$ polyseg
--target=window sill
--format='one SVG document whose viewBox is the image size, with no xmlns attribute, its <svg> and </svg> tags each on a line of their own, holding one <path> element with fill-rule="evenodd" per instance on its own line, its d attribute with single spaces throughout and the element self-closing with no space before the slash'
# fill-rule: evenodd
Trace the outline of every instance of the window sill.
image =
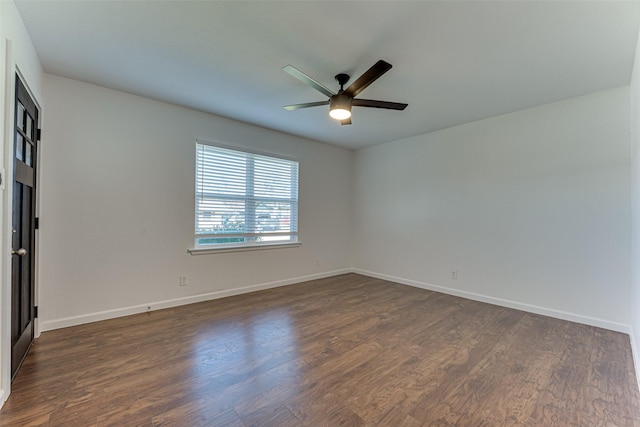
<svg viewBox="0 0 640 427">
<path fill-rule="evenodd" d="M 297 241 L 299 242 L 275 243 L 251 245 L 243 245 L 233 246 L 233 245 L 221 247 L 205 247 L 189 248 L 188 253 L 192 255 L 201 255 L 222 253 L 239 252 L 262 250 L 279 249 L 297 247 L 301 246 L 303 242 Z"/>
</svg>

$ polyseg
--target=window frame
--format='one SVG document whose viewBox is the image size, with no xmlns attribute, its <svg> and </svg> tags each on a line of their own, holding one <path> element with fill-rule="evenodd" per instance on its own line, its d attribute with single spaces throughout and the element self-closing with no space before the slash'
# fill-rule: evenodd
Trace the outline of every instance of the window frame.
<svg viewBox="0 0 640 427">
<path fill-rule="evenodd" d="M 193 255 L 212 253 L 220 253 L 284 248 L 301 246 L 299 223 L 299 188 L 300 164 L 299 159 L 277 153 L 256 150 L 242 146 L 232 145 L 210 140 L 196 139 L 194 146 L 194 178 L 193 229 L 193 246 L 187 250 Z M 291 240 L 254 242 L 250 241 L 232 243 L 221 243 L 199 244 L 198 239 L 204 236 L 196 234 L 198 222 L 198 181 L 198 145 L 203 145 L 249 155 L 266 157 L 296 163 L 296 179 L 295 218 L 296 222 L 295 231 L 291 231 L 271 233 L 237 233 L 247 237 L 287 235 L 293 236 Z M 250 188 L 254 186 L 255 181 L 251 180 Z M 245 222 L 251 224 L 253 219 L 251 218 Z M 252 176 L 252 172 L 247 172 L 247 175 Z M 255 228 L 255 223 L 249 226 Z M 247 211 L 244 218 L 248 218 Z M 221 233 L 217 236 L 226 236 Z"/>
</svg>

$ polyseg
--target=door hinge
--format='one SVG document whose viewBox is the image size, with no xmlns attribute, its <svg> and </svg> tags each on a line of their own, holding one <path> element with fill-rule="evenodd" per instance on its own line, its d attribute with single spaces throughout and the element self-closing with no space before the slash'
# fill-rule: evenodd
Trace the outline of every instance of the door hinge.
<svg viewBox="0 0 640 427">
<path fill-rule="evenodd" d="M 36 141 L 40 141 L 41 139 L 42 130 L 41 129 L 37 129 L 36 134 Z"/>
<path fill-rule="evenodd" d="M 38 318 L 38 306 L 34 306 L 34 318 Z"/>
<path fill-rule="evenodd" d="M 35 217 L 34 220 L 34 229 L 37 230 L 39 229 L 39 217 Z"/>
</svg>

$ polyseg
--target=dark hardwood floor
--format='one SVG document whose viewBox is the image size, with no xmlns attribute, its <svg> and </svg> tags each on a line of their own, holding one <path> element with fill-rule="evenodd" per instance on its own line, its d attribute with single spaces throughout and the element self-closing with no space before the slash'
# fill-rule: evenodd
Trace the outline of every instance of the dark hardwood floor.
<svg viewBox="0 0 640 427">
<path fill-rule="evenodd" d="M 0 413 L 0 426 L 359 426 L 640 426 L 640 401 L 627 335 L 413 288 L 354 274 L 349 274 L 260 292 L 42 333 L 32 349 L 14 383 L 13 392 Z"/>
</svg>

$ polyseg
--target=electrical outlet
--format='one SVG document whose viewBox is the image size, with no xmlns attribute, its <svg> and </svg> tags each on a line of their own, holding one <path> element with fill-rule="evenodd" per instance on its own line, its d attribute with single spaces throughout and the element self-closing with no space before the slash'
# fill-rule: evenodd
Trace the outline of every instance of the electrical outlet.
<svg viewBox="0 0 640 427">
<path fill-rule="evenodd" d="M 316 258 L 315 261 L 315 266 L 319 266 L 320 261 L 319 258 Z"/>
<path fill-rule="evenodd" d="M 184 275 L 180 275 L 182 276 L 179 276 L 179 285 L 182 286 L 187 286 L 188 284 L 188 276 Z"/>
<path fill-rule="evenodd" d="M 456 280 L 458 279 L 458 274 L 457 270 L 453 270 L 451 273 L 451 279 Z"/>
</svg>

